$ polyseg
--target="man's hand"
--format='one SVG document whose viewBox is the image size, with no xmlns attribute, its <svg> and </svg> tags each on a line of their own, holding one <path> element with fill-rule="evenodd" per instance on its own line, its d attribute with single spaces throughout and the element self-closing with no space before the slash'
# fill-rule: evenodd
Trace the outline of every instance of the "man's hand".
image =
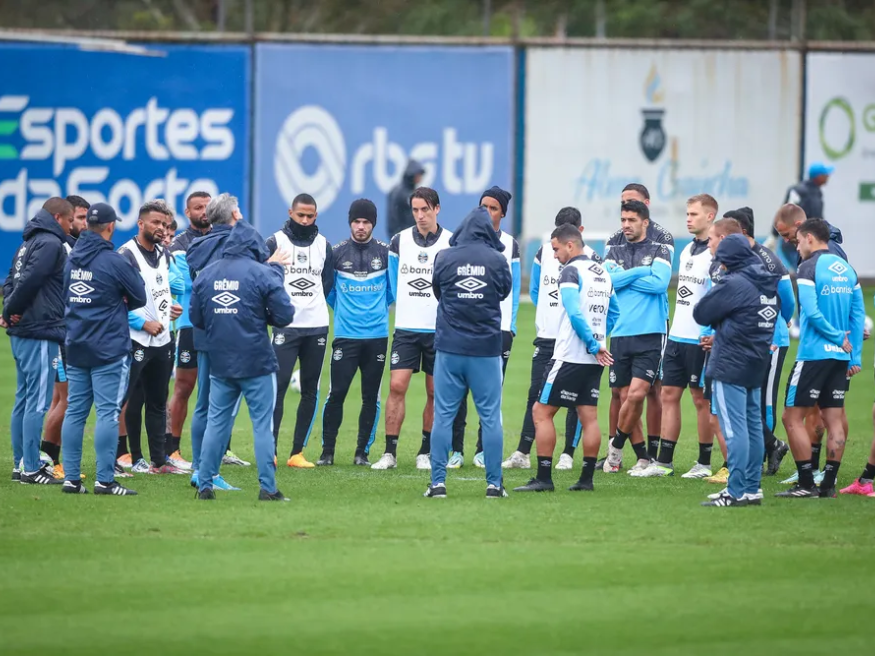
<svg viewBox="0 0 875 656">
<path fill-rule="evenodd" d="M 170 314 L 171 320 L 175 320 L 180 317 L 183 312 L 182 306 L 178 304 L 172 304 L 170 310 Z"/>
<path fill-rule="evenodd" d="M 9 321 L 9 326 L 13 326 L 17 325 L 20 321 L 21 319 L 21 315 L 11 315 Z"/>
<path fill-rule="evenodd" d="M 163 325 L 157 321 L 146 321 L 143 327 L 143 330 L 152 336 L 156 336 L 160 334 L 164 329 Z"/>
<path fill-rule="evenodd" d="M 713 343 L 713 336 L 701 336 L 700 339 L 700 345 L 702 349 L 706 351 L 710 351 L 712 347 Z"/>
<path fill-rule="evenodd" d="M 274 252 L 274 254 L 268 259 L 267 263 L 277 263 L 283 265 L 289 265 L 292 261 L 292 253 L 284 249 L 279 249 Z"/>
<path fill-rule="evenodd" d="M 9 327 L 6 321 L 0 315 L 0 328 L 7 328 Z"/>
<path fill-rule="evenodd" d="M 850 378 L 854 376 L 860 372 L 862 367 L 854 365 L 856 366 L 853 366 L 849 367 L 848 372 L 848 378 Z"/>
<path fill-rule="evenodd" d="M 848 339 L 847 335 L 850 334 L 850 331 L 847 331 L 844 338 L 842 346 L 842 350 L 846 353 L 851 353 L 853 349 L 851 344 Z"/>
<path fill-rule="evenodd" d="M 600 365 L 605 366 L 610 366 L 615 362 L 610 352 L 604 347 L 601 347 L 595 357 Z"/>
</svg>

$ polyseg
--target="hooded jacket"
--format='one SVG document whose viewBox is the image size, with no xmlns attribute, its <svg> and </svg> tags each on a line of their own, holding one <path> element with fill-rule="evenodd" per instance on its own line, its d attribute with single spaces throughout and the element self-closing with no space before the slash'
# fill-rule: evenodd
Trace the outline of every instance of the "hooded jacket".
<svg viewBox="0 0 875 656">
<path fill-rule="evenodd" d="M 147 297 L 143 279 L 124 256 L 114 250 L 113 244 L 88 229 L 82 233 L 68 259 L 64 275 L 67 360 L 71 366 L 86 368 L 102 366 L 119 360 L 131 351 L 131 339 L 128 323 L 128 311 L 137 309 L 146 305 Z"/>
<path fill-rule="evenodd" d="M 388 234 L 390 238 L 405 229 L 412 227 L 415 223 L 412 214 L 410 202 L 411 196 L 415 190 L 415 177 L 425 172 L 423 167 L 417 160 L 410 160 L 407 164 L 401 180 L 390 192 L 387 199 L 387 209 L 386 213 Z"/>
<path fill-rule="evenodd" d="M 827 222 L 829 229 L 829 240 L 827 244 L 829 252 L 839 257 L 848 262 L 848 258 L 841 245 L 843 242 L 843 236 L 841 230 Z M 797 269 L 802 263 L 802 256 L 797 254 Z"/>
<path fill-rule="evenodd" d="M 436 318 L 435 343 L 436 350 L 459 355 L 487 357 L 499 356 L 502 352 L 501 313 L 500 303 L 512 292 L 512 279 L 506 258 L 501 254 L 505 249 L 493 227 L 486 209 L 477 208 L 468 215 L 450 240 L 450 247 L 439 252 L 435 258 L 432 285 L 435 297 L 439 300 Z"/>
<path fill-rule="evenodd" d="M 239 221 L 234 227 L 224 244 L 222 256 L 214 261 L 199 272 L 193 284 L 190 308 L 190 316 L 193 326 L 204 331 L 205 351 L 209 354 L 211 374 L 223 378 L 251 378 L 270 374 L 278 371 L 278 363 L 268 333 L 268 326 L 286 326 L 293 321 L 294 309 L 284 288 L 282 266 L 278 264 L 265 265 L 269 255 L 264 240 L 252 226 L 244 221 Z"/>
<path fill-rule="evenodd" d="M 32 220 L 26 224 L 23 234 L 24 241 L 16 253 L 3 289 L 4 298 L 3 317 L 8 323 L 11 316 L 20 315 L 19 323 L 6 329 L 9 336 L 50 341 L 60 344 L 64 342 L 64 268 L 67 258 L 67 235 L 48 210 L 40 209 Z"/>
<path fill-rule="evenodd" d="M 704 326 L 712 326 L 716 332 L 706 371 L 706 376 L 725 383 L 751 388 L 761 387 L 770 358 L 770 347 L 781 308 L 777 291 L 780 275 L 767 271 L 758 255 L 753 251 L 746 237 L 739 234 L 726 237 L 717 249 L 715 261 L 725 266 L 727 271 L 695 306 L 693 313 L 696 322 Z"/>
<path fill-rule="evenodd" d="M 221 258 L 223 253 L 225 243 L 231 233 L 233 226 L 225 224 L 212 225 L 211 231 L 204 236 L 194 239 L 188 247 L 186 258 L 192 283 L 192 288 L 199 272 L 211 263 Z M 193 343 L 196 351 L 206 351 L 205 333 L 197 327 L 193 325 Z M 188 305 L 190 309 L 190 291 Z"/>
</svg>

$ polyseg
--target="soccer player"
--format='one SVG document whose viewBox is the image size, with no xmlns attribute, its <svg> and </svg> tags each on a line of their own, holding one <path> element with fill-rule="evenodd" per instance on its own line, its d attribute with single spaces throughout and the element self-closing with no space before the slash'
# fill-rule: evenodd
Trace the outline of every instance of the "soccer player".
<svg viewBox="0 0 875 656">
<path fill-rule="evenodd" d="M 643 471 L 651 462 L 644 440 L 636 441 L 632 434 L 641 417 L 644 401 L 659 372 L 667 326 L 668 311 L 665 296 L 672 273 L 671 254 L 666 245 L 652 241 L 647 236 L 649 221 L 649 209 L 642 201 L 625 201 L 621 207 L 621 219 L 626 243 L 612 246 L 607 252 L 606 265 L 618 297 L 620 315 L 611 337 L 611 352 L 614 360 L 610 375 L 610 385 L 619 389 L 622 403 L 615 436 L 609 446 L 608 456 L 603 466 L 605 473 L 616 473 L 620 469 L 623 445 L 631 438 L 638 462 L 630 471 Z"/>
<path fill-rule="evenodd" d="M 521 285 L 520 250 L 518 242 L 508 233 L 501 231 L 501 220 L 506 216 L 508 204 L 512 197 L 510 193 L 494 185 L 482 194 L 479 205 L 486 209 L 492 222 L 493 228 L 504 246 L 503 254 L 507 261 L 513 282 L 512 293 L 501 301 L 502 326 L 502 382 L 504 377 L 511 352 L 516 330 Z M 475 466 L 485 467 L 482 447 L 482 429 L 479 429 L 475 455 L 473 459 Z M 463 466 L 463 456 L 460 448 L 451 455 L 448 467 L 459 468 Z M 455 423 L 464 426 L 468 407 L 466 394 L 460 406 L 460 416 Z M 463 438 L 465 431 L 459 431 Z"/>
<path fill-rule="evenodd" d="M 293 199 L 288 220 L 283 228 L 266 240 L 271 256 L 279 250 L 291 253 L 291 259 L 285 269 L 285 287 L 296 313 L 294 326 L 274 327 L 273 342 L 279 364 L 276 404 L 274 411 L 273 433 L 277 444 L 284 411 L 284 401 L 296 363 L 300 359 L 301 396 L 298 407 L 292 448 L 286 466 L 294 468 L 314 468 L 314 464 L 305 458 L 303 451 L 308 442 L 315 420 L 319 398 L 319 390 L 327 340 L 329 317 L 326 298 L 331 291 L 334 280 L 333 252 L 330 243 L 320 234 L 316 222 L 318 214 L 315 198 L 307 194 L 300 194 Z"/>
<path fill-rule="evenodd" d="M 662 427 L 658 457 L 651 465 L 635 475 L 642 477 L 660 477 L 674 475 L 673 455 L 681 432 L 681 400 L 684 391 L 688 386 L 696 411 L 699 448 L 699 457 L 696 464 L 682 477 L 692 479 L 706 478 L 712 475 L 710 464 L 713 435 L 709 405 L 704 397 L 700 379 L 704 367 L 705 353 L 699 342 L 702 328 L 693 318 L 693 309 L 710 287 L 710 270 L 712 258 L 708 245 L 710 228 L 718 209 L 717 201 L 707 193 L 691 197 L 687 202 L 687 228 L 694 239 L 681 251 L 676 305 L 665 351 L 662 380 Z"/>
<path fill-rule="evenodd" d="M 389 307 L 394 301 L 388 282 L 388 245 L 372 237 L 377 221 L 377 208 L 369 199 L 357 199 L 350 205 L 348 216 L 352 238 L 333 247 L 334 284 L 327 300 L 334 311 L 334 336 L 330 368 L 331 384 L 323 412 L 323 451 L 316 465 L 329 466 L 334 464 L 336 440 L 343 418 L 343 405 L 357 371 L 361 371 L 362 408 L 359 415 L 357 444 L 353 463 L 359 466 L 370 466 L 368 454 L 375 437 L 380 413 L 380 393 L 388 343 Z"/>
<path fill-rule="evenodd" d="M 650 388 L 647 398 L 646 424 L 647 432 L 647 447 L 649 458 L 655 459 L 658 453 L 661 427 L 661 384 L 658 378 Z M 650 220 L 647 230 L 647 238 L 654 242 L 664 245 L 668 249 L 672 262 L 674 255 L 674 239 L 670 232 L 654 221 Z M 643 184 L 631 183 L 625 186 L 621 193 L 621 203 L 631 200 L 637 200 L 650 207 L 650 192 Z M 621 404 L 619 388 L 612 388 L 609 425 L 609 435 L 615 435 Z M 626 239 L 622 229 L 618 229 L 609 239 L 605 247 L 605 257 L 612 246 L 624 244 Z M 636 425 L 633 433 L 637 442 L 641 433 L 641 425 Z M 668 317 L 669 302 L 667 291 L 664 296 L 665 312 Z"/>
<path fill-rule="evenodd" d="M 540 247 L 535 256 L 530 276 L 529 294 L 536 308 L 535 324 L 536 328 L 535 348 L 532 360 L 530 384 L 519 444 L 516 451 L 501 464 L 503 468 L 530 469 L 530 453 L 535 437 L 535 427 L 532 414 L 547 368 L 552 360 L 562 314 L 562 308 L 559 294 L 558 281 L 563 265 L 554 254 L 551 241 L 547 241 Z M 573 468 L 573 454 L 582 433 L 575 408 L 568 408 L 565 425 L 565 448 L 555 469 L 568 470 Z M 554 221 L 556 228 L 570 224 L 582 234 L 584 230 L 579 209 L 572 207 L 565 207 L 558 212 Z M 591 261 L 601 263 L 602 259 L 585 243 L 581 254 Z"/>
<path fill-rule="evenodd" d="M 448 247 L 452 233 L 439 225 L 440 201 L 437 191 L 422 186 L 413 192 L 410 205 L 416 225 L 395 235 L 389 245 L 389 284 L 396 302 L 395 325 L 390 361 L 390 389 L 387 401 L 385 426 L 386 434 L 385 452 L 371 468 L 378 470 L 394 469 L 397 465 L 397 443 L 405 416 L 405 398 L 413 374 L 421 370 L 425 373 L 426 405 L 423 414 L 421 447 L 416 459 L 416 469 L 430 470 L 431 434 L 434 417 L 434 399 L 435 325 L 438 302 L 432 291 L 433 262 L 437 253 Z"/>
<path fill-rule="evenodd" d="M 182 277 L 185 291 L 177 297 L 177 302 L 182 306 L 182 313 L 176 321 L 177 334 L 176 365 L 176 373 L 173 393 L 168 407 L 170 418 L 170 434 L 165 441 L 165 451 L 170 454 L 169 460 L 176 466 L 191 469 L 191 463 L 184 460 L 181 455 L 180 448 L 181 437 L 188 411 L 188 403 L 197 382 L 197 359 L 193 341 L 193 329 L 188 313 L 192 284 L 191 274 L 187 257 L 187 251 L 193 241 L 209 232 L 211 227 L 206 215 L 206 208 L 211 198 L 209 193 L 202 191 L 194 191 L 186 199 L 185 214 L 189 221 L 189 227 L 173 239 L 169 250 Z"/>
<path fill-rule="evenodd" d="M 12 479 L 25 484 L 61 484 L 41 462 L 39 452 L 44 419 L 52 400 L 53 361 L 65 336 L 63 288 L 64 267 L 67 259 L 66 239 L 71 230 L 73 207 L 67 200 L 52 196 L 25 226 L 22 245 L 17 250 L 3 288 L 4 299 L 1 326 L 7 329 L 16 366 L 17 386 L 10 424 L 10 430 L 14 459 Z"/>
<path fill-rule="evenodd" d="M 129 378 L 131 339 L 128 312 L 144 307 L 148 301 L 144 280 L 123 256 L 113 251 L 112 238 L 118 218 L 113 208 L 103 203 L 97 203 L 88 210 L 88 226 L 70 256 L 65 270 L 66 320 L 66 341 L 68 353 L 69 403 L 62 430 L 62 443 L 66 473 L 62 493 L 87 494 L 80 478 L 84 428 L 93 404 L 97 410 L 94 437 L 97 471 L 94 493 L 100 495 L 129 496 L 138 494 L 115 482 L 114 472 L 119 416 Z"/>
<path fill-rule="evenodd" d="M 244 221 L 237 221 L 224 244 L 223 255 L 198 273 L 192 289 L 190 312 L 192 324 L 203 330 L 210 359 L 211 383 L 209 421 L 199 463 L 198 498 L 202 500 L 215 499 L 214 482 L 231 435 L 240 395 L 245 398 L 251 420 L 260 488 L 258 497 L 259 501 L 289 501 L 277 487 L 272 425 L 276 395 L 277 357 L 266 336 L 268 325 L 283 327 L 290 325 L 296 313 L 284 288 L 285 271 L 280 260 L 267 267 L 268 250 L 264 241 L 254 228 Z M 290 251 L 286 256 L 289 262 L 292 256 Z"/>
<path fill-rule="evenodd" d="M 843 410 L 849 378 L 860 372 L 865 315 L 862 291 L 855 273 L 846 260 L 829 251 L 830 227 L 824 220 L 810 219 L 796 227 L 797 249 L 803 260 L 798 269 L 797 278 L 800 312 L 800 339 L 797 359 L 787 386 L 783 419 L 799 475 L 798 483 L 788 490 L 775 496 L 791 498 L 836 497 L 835 483 L 846 440 Z M 827 458 L 820 490 L 815 486 L 811 457 L 811 444 L 803 422 L 808 407 L 819 406 L 827 431 Z"/>
<path fill-rule="evenodd" d="M 725 493 L 703 502 L 703 506 L 722 507 L 760 505 L 762 498 L 760 486 L 764 448 L 760 403 L 760 386 L 770 362 L 770 350 L 776 322 L 779 318 L 777 289 L 780 275 L 767 271 L 743 234 L 732 234 L 725 237 L 717 247 L 714 258 L 727 272 L 700 300 L 693 309 L 693 317 L 698 324 L 713 327 L 715 332 L 707 373 L 712 380 L 714 402 L 726 442 L 729 461 L 728 487 Z"/>
<path fill-rule="evenodd" d="M 560 407 L 575 408 L 582 426 L 584 459 L 580 478 L 569 491 L 592 491 L 594 474 L 601 440 L 597 414 L 601 375 L 604 367 L 614 362 L 606 347 L 606 339 L 616 322 L 619 308 L 611 280 L 601 265 L 586 256 L 579 229 L 572 224 L 561 224 L 551 235 L 551 247 L 558 262 L 563 265 L 559 278 L 559 288 L 562 305 L 559 328 L 552 360 L 546 369 L 538 401 L 533 408 L 538 464 L 537 476 L 514 490 L 520 492 L 554 491 L 551 468 L 556 436 L 553 419 Z"/>
<path fill-rule="evenodd" d="M 470 213 L 450 240 L 450 248 L 438 253 L 433 264 L 433 293 L 439 302 L 436 313 L 434 386 L 435 410 L 432 457 L 431 483 L 423 496 L 431 498 L 446 498 L 446 467 L 454 422 L 467 391 L 471 390 L 482 428 L 487 483 L 486 498 L 502 498 L 508 496 L 502 484 L 501 462 L 503 437 L 501 413 L 502 379 L 502 302 L 512 291 L 512 276 L 506 259 L 501 253 L 505 248 L 486 209 L 481 206 Z"/>
<path fill-rule="evenodd" d="M 129 313 L 132 358 L 125 411 L 125 419 L 133 464 L 133 473 L 182 474 L 186 471 L 168 462 L 165 452 L 166 410 L 169 383 L 173 365 L 173 345 L 170 333 L 172 293 L 182 293 L 182 280 L 174 281 L 176 289 L 171 289 L 171 257 L 162 244 L 172 218 L 172 211 L 163 200 L 147 201 L 138 211 L 138 234 L 118 250 L 138 272 L 145 285 L 148 298 L 146 305 Z M 141 427 L 140 405 L 127 399 L 141 381 L 145 406 L 145 420 L 151 464 L 143 459 L 140 445 Z"/>
</svg>

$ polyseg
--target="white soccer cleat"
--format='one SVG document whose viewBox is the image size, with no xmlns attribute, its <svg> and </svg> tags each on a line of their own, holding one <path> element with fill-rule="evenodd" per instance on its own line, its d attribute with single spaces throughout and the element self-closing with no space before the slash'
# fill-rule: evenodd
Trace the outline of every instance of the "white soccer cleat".
<svg viewBox="0 0 875 656">
<path fill-rule="evenodd" d="M 462 453 L 455 451 L 451 453 L 451 455 L 447 463 L 447 469 L 461 469 L 464 465 L 464 457 Z"/>
<path fill-rule="evenodd" d="M 531 469 L 530 454 L 524 454 L 519 451 L 515 451 L 511 456 L 502 463 L 502 469 Z"/>
<path fill-rule="evenodd" d="M 641 477 L 644 471 L 648 469 L 652 464 L 649 459 L 639 459 L 634 467 L 629 470 L 629 475 L 635 477 Z"/>
<path fill-rule="evenodd" d="M 706 465 L 703 465 L 697 462 L 688 472 L 682 475 L 682 478 L 687 479 L 702 479 L 707 478 L 713 475 L 710 467 Z"/>
<path fill-rule="evenodd" d="M 385 470 L 392 469 L 396 468 L 397 464 L 396 457 L 389 453 L 384 453 L 378 461 L 372 465 L 371 464 L 371 469 L 376 470 Z"/>
<path fill-rule="evenodd" d="M 570 455 L 563 453 L 560 457 L 558 462 L 555 466 L 555 470 L 572 470 L 574 467 L 574 463 L 573 459 Z"/>
<path fill-rule="evenodd" d="M 674 472 L 673 467 L 655 462 L 651 462 L 647 467 L 642 470 L 637 469 L 638 465 L 630 471 L 630 476 L 645 478 L 660 477 L 673 476 Z M 642 463 L 647 461 L 638 461 Z"/>
<path fill-rule="evenodd" d="M 728 493 L 728 488 L 725 488 L 717 493 L 709 494 L 707 498 L 710 500 L 715 500 L 722 496 L 727 495 Z"/>
<path fill-rule="evenodd" d="M 609 446 L 608 455 L 605 460 L 603 467 L 603 471 L 606 473 L 617 473 L 622 466 L 622 450 L 615 447 L 609 441 Z"/>
<path fill-rule="evenodd" d="M 481 452 L 474 455 L 473 461 L 474 465 L 479 468 L 485 468 L 485 459 L 484 454 L 485 453 Z"/>
<path fill-rule="evenodd" d="M 416 470 L 431 470 L 431 466 L 430 457 L 428 454 L 421 454 L 416 456 Z M 391 467 L 384 467 L 383 469 L 391 468 L 395 468 L 395 459 L 393 456 Z M 383 458 L 376 464 L 379 464 L 388 454 L 384 454 Z M 372 468 L 377 468 L 375 464 Z"/>
</svg>

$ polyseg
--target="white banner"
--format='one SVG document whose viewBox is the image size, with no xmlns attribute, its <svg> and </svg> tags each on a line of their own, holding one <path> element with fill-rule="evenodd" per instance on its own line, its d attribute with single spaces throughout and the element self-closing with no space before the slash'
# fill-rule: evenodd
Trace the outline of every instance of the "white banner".
<svg viewBox="0 0 875 656">
<path fill-rule="evenodd" d="M 875 54 L 816 53 L 808 55 L 805 128 L 805 168 L 813 162 L 821 162 L 834 166 L 835 170 L 824 189 L 824 217 L 843 231 L 845 251 L 859 276 L 875 277 L 875 259 L 872 255 L 875 239 L 873 232 L 875 225 Z"/>
<path fill-rule="evenodd" d="M 685 226 L 686 199 L 695 194 L 709 193 L 717 199 L 722 211 L 750 205 L 756 213 L 758 234 L 767 235 L 769 222 L 798 174 L 801 98 L 801 56 L 794 52 L 698 51 L 534 48 L 527 51 L 525 137 L 524 237 L 538 240 L 551 229 L 557 210 L 569 204 L 580 208 L 591 239 L 618 230 L 621 189 L 629 182 L 640 182 L 650 190 L 652 218 L 681 238 L 689 236 Z"/>
</svg>

